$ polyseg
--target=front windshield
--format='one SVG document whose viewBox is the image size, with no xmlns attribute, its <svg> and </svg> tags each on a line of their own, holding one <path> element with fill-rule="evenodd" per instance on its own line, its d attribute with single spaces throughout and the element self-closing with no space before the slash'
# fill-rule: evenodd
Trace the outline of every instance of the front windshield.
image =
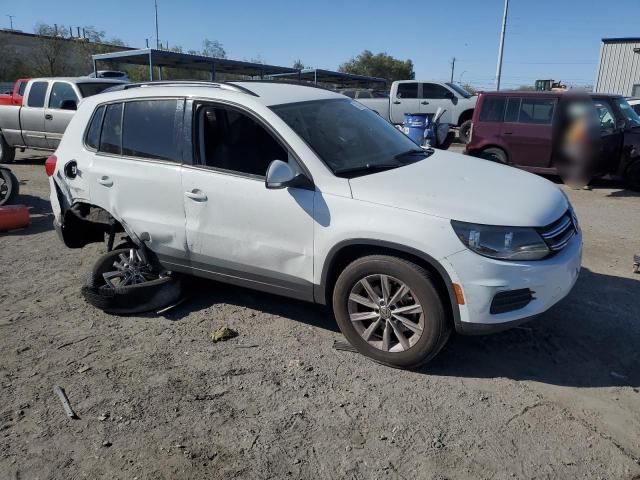
<svg viewBox="0 0 640 480">
<path fill-rule="evenodd" d="M 430 153 L 423 150 L 415 143 L 373 111 L 359 103 L 348 99 L 333 99 L 278 105 L 270 108 L 285 121 L 316 153 L 336 175 L 355 172 L 363 174 L 385 168 L 395 168 L 424 159 Z"/>
<path fill-rule="evenodd" d="M 465 98 L 469 98 L 473 95 L 472 94 L 465 90 L 462 86 L 452 83 L 446 83 L 447 87 L 448 86 L 459 94 Z"/>
<path fill-rule="evenodd" d="M 640 127 L 640 117 L 624 98 L 620 97 L 615 100 L 625 120 L 625 126 L 630 127 Z"/>
</svg>

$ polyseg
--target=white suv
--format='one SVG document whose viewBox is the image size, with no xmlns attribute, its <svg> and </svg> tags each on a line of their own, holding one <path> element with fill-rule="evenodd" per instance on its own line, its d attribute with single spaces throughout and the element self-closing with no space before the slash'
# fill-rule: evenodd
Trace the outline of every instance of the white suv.
<svg viewBox="0 0 640 480">
<path fill-rule="evenodd" d="M 189 83 L 126 85 L 82 101 L 57 150 L 47 163 L 56 228 L 67 246 L 78 247 L 102 239 L 110 231 L 110 250 L 114 232 L 124 231 L 132 244 L 129 254 L 103 260 L 101 288 L 115 288 L 110 279 L 140 285 L 173 272 L 186 273 L 331 306 L 343 335 L 361 352 L 383 363 L 411 368 L 430 360 L 442 347 L 453 329 L 462 333 L 479 333 L 503 329 L 542 313 L 568 294 L 580 271 L 582 236 L 567 197 L 552 182 L 513 168 L 457 154 L 422 149 L 378 115 L 345 96 L 317 88 L 271 82 Z"/>
</svg>

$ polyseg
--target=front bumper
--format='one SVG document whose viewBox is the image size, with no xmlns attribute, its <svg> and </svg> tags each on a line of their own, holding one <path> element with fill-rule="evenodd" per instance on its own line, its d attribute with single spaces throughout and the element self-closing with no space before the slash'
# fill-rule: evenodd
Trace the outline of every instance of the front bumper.
<svg viewBox="0 0 640 480">
<path fill-rule="evenodd" d="M 458 283 L 462 288 L 465 304 L 460 306 L 460 319 L 456 323 L 456 330 L 460 333 L 486 333 L 502 330 L 530 320 L 543 313 L 566 296 L 570 292 L 576 281 L 581 267 L 582 245 L 582 233 L 578 232 L 565 248 L 552 257 L 541 261 L 509 262 L 491 259 L 479 255 L 467 249 L 447 257 L 441 262 L 454 283 Z M 502 313 L 492 314 L 490 309 L 495 293 L 528 288 L 533 292 L 533 299 L 524 307 Z"/>
</svg>

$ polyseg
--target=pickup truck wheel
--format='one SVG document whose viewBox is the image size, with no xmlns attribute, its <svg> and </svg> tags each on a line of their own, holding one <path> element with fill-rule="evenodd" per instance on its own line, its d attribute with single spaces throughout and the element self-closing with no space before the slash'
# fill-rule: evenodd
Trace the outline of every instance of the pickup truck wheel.
<svg viewBox="0 0 640 480">
<path fill-rule="evenodd" d="M 470 139 L 472 123 L 472 120 L 467 120 L 461 124 L 459 128 L 458 136 L 461 142 L 465 144 L 469 143 Z"/>
<path fill-rule="evenodd" d="M 485 148 L 480 154 L 480 157 L 497 163 L 508 164 L 508 160 L 506 152 L 500 148 L 496 147 Z"/>
<path fill-rule="evenodd" d="M 373 255 L 360 258 L 346 267 L 337 280 L 333 295 L 333 307 L 337 322 L 344 336 L 359 352 L 383 364 L 401 368 L 415 368 L 428 362 L 439 352 L 449 338 L 451 328 L 442 303 L 428 272 L 419 266 L 400 258 L 381 255 Z"/>
<path fill-rule="evenodd" d="M 9 146 L 4 138 L 0 133 L 0 163 L 10 163 L 14 161 L 15 157 L 15 148 Z"/>
<path fill-rule="evenodd" d="M 14 199 L 18 196 L 19 192 L 19 183 L 17 179 L 13 173 L 9 170 L 4 168 L 0 168 L 0 206 L 12 203 Z"/>
<path fill-rule="evenodd" d="M 624 181 L 627 187 L 632 190 L 640 192 L 640 159 L 636 159 L 636 160 L 629 164 L 625 171 L 624 177 Z"/>
<path fill-rule="evenodd" d="M 82 293 L 87 302 L 108 313 L 119 314 L 131 314 L 158 310 L 177 301 L 182 294 L 182 283 L 180 278 L 172 276 L 143 261 L 136 248 L 124 248 L 110 251 L 99 258 L 90 272 L 82 289 Z"/>
</svg>

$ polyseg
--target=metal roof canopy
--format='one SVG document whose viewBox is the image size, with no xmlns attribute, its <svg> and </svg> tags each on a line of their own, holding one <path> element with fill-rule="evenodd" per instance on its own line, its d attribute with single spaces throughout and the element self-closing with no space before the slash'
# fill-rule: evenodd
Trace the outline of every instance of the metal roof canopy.
<svg viewBox="0 0 640 480">
<path fill-rule="evenodd" d="M 277 66 L 198 55 L 188 54 L 164 50 L 146 48 L 91 55 L 95 73 L 98 69 L 97 64 L 101 62 L 113 63 L 118 62 L 137 65 L 149 65 L 149 80 L 154 81 L 153 67 L 183 68 L 209 72 L 213 82 L 216 78 L 216 74 L 220 73 L 263 77 L 268 75 L 285 74 L 292 74 L 297 76 L 299 71 L 293 68 Z M 162 73 L 160 69 L 158 78 L 162 80 Z"/>
<path fill-rule="evenodd" d="M 358 87 L 365 87 L 374 84 L 382 84 L 386 89 L 387 80 L 383 78 L 359 75 L 313 68 L 308 68 L 289 73 L 279 73 L 270 75 L 271 78 L 278 79 L 286 79 L 312 82 L 317 85 L 319 83 L 325 83 L 338 84 L 343 86 Z"/>
</svg>

